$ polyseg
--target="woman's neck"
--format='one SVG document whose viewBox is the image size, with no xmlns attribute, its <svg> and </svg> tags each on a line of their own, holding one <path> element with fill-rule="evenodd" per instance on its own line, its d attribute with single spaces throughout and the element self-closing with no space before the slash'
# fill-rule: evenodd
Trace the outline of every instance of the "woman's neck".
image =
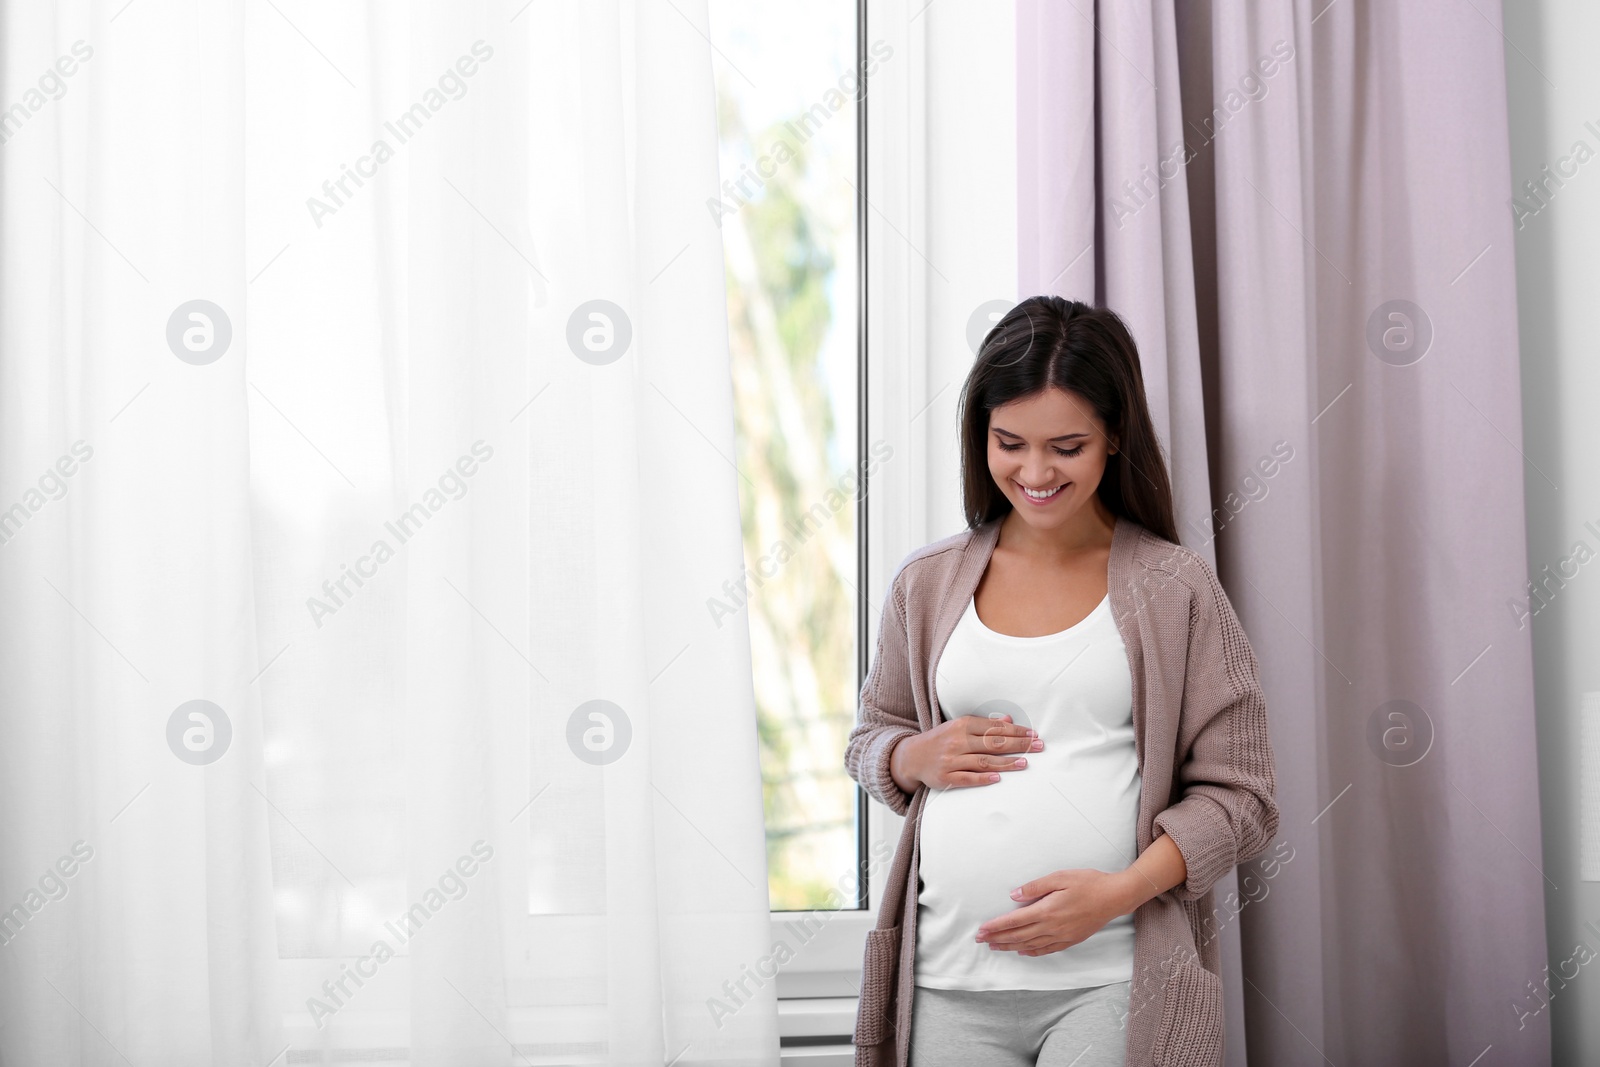
<svg viewBox="0 0 1600 1067">
<path fill-rule="evenodd" d="M 1095 494 L 1088 503 L 1056 526 L 1041 529 L 1031 525 L 1014 509 L 1003 518 L 997 547 L 1019 555 L 1044 560 L 1069 560 L 1085 552 L 1109 548 L 1113 536 L 1116 517 Z"/>
</svg>

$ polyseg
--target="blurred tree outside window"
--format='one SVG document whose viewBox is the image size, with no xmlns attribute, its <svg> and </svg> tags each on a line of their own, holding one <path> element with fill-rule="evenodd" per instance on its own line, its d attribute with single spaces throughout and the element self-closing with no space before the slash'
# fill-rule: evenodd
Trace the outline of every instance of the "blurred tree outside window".
<svg viewBox="0 0 1600 1067">
<path fill-rule="evenodd" d="M 857 788 L 842 766 L 858 694 L 857 651 L 857 409 L 856 103 L 850 78 L 856 51 L 855 4 L 832 0 L 799 7 L 742 0 L 710 0 L 723 198 L 706 206 L 720 224 L 724 250 L 747 586 L 735 621 L 747 621 L 751 633 L 772 908 L 786 910 L 839 906 L 839 882 L 853 873 L 857 860 Z"/>
</svg>

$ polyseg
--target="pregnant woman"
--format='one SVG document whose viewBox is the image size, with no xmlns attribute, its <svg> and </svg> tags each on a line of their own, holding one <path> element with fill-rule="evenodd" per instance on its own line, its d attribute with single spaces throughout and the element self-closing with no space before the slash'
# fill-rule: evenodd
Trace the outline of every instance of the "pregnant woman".
<svg viewBox="0 0 1600 1067">
<path fill-rule="evenodd" d="M 911 553 L 895 572 L 845 762 L 853 779 L 905 820 L 875 929 L 869 932 L 856 1030 L 859 1067 L 1183 1067 L 1221 1064 L 1222 996 L 1210 887 L 1231 868 L 1264 852 L 1278 830 L 1274 770 L 1257 662 L 1224 591 L 1202 557 L 1178 544 L 1167 469 L 1149 416 L 1133 339 L 1115 313 L 1054 297 L 1034 297 L 1013 308 L 988 334 L 963 390 L 960 422 L 967 530 Z"/>
</svg>

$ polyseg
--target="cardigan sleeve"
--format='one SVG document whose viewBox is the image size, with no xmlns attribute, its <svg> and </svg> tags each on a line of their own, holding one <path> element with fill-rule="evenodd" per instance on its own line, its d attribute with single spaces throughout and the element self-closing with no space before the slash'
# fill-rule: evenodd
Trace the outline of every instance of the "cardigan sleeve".
<svg viewBox="0 0 1600 1067">
<path fill-rule="evenodd" d="M 1225 592 L 1204 558 L 1191 553 L 1190 565 L 1199 576 L 1191 599 L 1188 656 L 1178 734 L 1175 785 L 1182 790 L 1180 799 L 1154 819 L 1157 832 L 1165 832 L 1180 850 L 1187 868 L 1186 881 L 1172 890 L 1178 900 L 1194 900 L 1204 895 L 1228 870 L 1264 852 L 1278 832 L 1279 810 L 1275 798 L 1275 773 L 1258 662 Z"/>
<path fill-rule="evenodd" d="M 901 816 L 906 815 L 912 797 L 896 784 L 890 772 L 890 756 L 895 743 L 920 731 L 911 687 L 908 640 L 897 574 L 885 603 L 872 667 L 861 691 L 857 724 L 849 735 L 845 755 L 846 770 L 870 795 Z"/>
</svg>

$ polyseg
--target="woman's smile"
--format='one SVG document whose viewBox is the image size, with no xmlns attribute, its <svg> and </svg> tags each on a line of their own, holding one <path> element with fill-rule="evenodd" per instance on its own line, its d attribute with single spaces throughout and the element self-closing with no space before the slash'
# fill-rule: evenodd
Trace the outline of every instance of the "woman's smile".
<svg viewBox="0 0 1600 1067">
<path fill-rule="evenodd" d="M 1042 491 L 1031 488 L 1013 479 L 1013 484 L 1017 485 L 1025 498 L 1036 505 L 1042 505 L 1047 504 L 1058 497 L 1060 493 L 1069 483 L 1061 483 Z"/>
</svg>

